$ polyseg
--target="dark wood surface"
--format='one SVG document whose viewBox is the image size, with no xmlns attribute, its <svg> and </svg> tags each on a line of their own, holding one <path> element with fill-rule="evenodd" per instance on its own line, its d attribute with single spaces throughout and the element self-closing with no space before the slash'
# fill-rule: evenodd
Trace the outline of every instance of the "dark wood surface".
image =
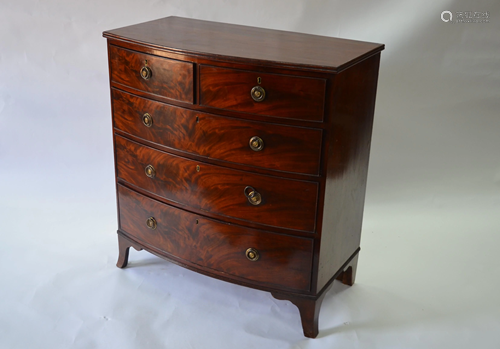
<svg viewBox="0 0 500 349">
<path fill-rule="evenodd" d="M 294 294 L 288 292 L 284 293 L 280 291 L 271 291 L 273 297 L 280 300 L 288 300 L 298 308 L 301 318 L 303 332 L 306 337 L 312 338 L 316 338 L 319 332 L 319 315 L 323 298 L 332 286 L 334 281 L 337 280 L 346 285 L 351 286 L 354 284 L 359 253 L 359 247 L 352 256 L 351 255 L 341 268 L 338 270 L 324 287 L 317 291 L 313 292 L 313 295 Z"/>
<path fill-rule="evenodd" d="M 135 96 L 119 90 L 112 89 L 112 99 L 114 114 L 114 127 L 134 136 L 175 149 L 211 158 L 281 171 L 317 175 L 319 171 L 322 137 L 322 130 L 316 129 L 285 126 L 259 122 L 244 121 L 236 118 L 229 118 L 195 111 L 166 104 Z M 258 136 L 264 140 L 264 149 L 260 151 L 253 151 L 249 146 L 249 139 L 254 136 Z M 144 113 L 149 113 L 153 120 L 152 127 L 146 127 L 141 120 Z"/>
<path fill-rule="evenodd" d="M 325 70 L 335 72 L 340 71 L 384 49 L 384 45 L 365 42 L 291 32 L 273 30 L 230 24 L 175 17 L 168 17 L 104 32 L 105 37 L 112 38 L 173 51 L 189 55 L 216 56 L 225 61 L 240 61 L 305 69 Z"/>
<path fill-rule="evenodd" d="M 360 242 L 366 186 L 375 101 L 380 55 L 376 55 L 341 73 L 335 77 L 330 101 L 333 116 L 330 124 L 328 152 L 325 153 L 326 172 L 324 176 L 325 184 L 324 201 L 322 207 L 323 216 L 321 224 L 321 234 L 316 289 L 321 289 L 356 249 L 360 246 Z"/>
<path fill-rule="evenodd" d="M 316 207 L 318 188 L 317 183 L 313 182 L 292 180 L 271 176 L 267 176 L 215 166 L 173 155 L 147 147 L 119 136 L 115 136 L 115 141 L 117 164 L 117 175 L 120 179 L 161 196 L 173 202 L 224 216 L 234 217 L 246 221 L 252 221 L 265 225 L 282 227 L 297 230 L 311 232 L 315 232 Z M 244 193 L 245 186 L 251 186 L 262 195 L 262 203 L 257 206 L 250 204 Z M 152 164 L 156 171 L 156 175 L 153 179 L 146 176 L 145 167 Z M 200 166 L 199 173 L 196 166 Z"/>
<path fill-rule="evenodd" d="M 277 285 L 260 283 L 234 275 L 228 274 L 215 269 L 208 268 L 179 258 L 174 255 L 168 255 L 164 252 L 154 246 L 146 244 L 138 240 L 133 236 L 129 235 L 125 231 L 118 229 L 117 234 L 118 236 L 119 250 L 118 262 L 125 261 L 124 255 L 121 255 L 122 251 L 127 250 L 131 247 L 146 251 L 167 261 L 178 265 L 182 267 L 213 278 L 223 281 L 268 292 L 275 292 L 284 293 L 309 298 L 317 298 L 317 296 L 312 294 L 311 291 L 302 291 L 290 289 L 282 285 Z M 129 265 L 128 255 L 124 267 Z M 135 262 L 133 259 L 129 266 L 134 266 Z M 147 268 L 147 264 L 142 266 Z M 121 246 L 125 247 L 122 249 L 119 247 Z M 120 267 L 117 262 L 117 267 Z"/>
<path fill-rule="evenodd" d="M 247 71 L 201 65 L 200 70 L 200 104 L 212 107 L 262 115 L 322 122 L 324 114 L 324 104 L 326 83 L 325 79 L 316 79 L 285 75 L 267 74 L 257 71 Z M 258 85 L 265 90 L 266 95 L 263 101 L 257 102 L 253 100 L 250 93 L 253 87 Z M 258 78 L 262 81 L 259 85 Z"/>
<path fill-rule="evenodd" d="M 107 32 L 114 119 L 114 137 L 119 215 L 119 267 L 127 265 L 129 248 L 143 249 L 190 269 L 227 281 L 272 292 L 275 298 L 289 300 L 299 308 L 305 336 L 314 337 L 318 334 L 319 311 L 322 298 L 335 279 L 352 286 L 356 273 L 380 55 L 383 45 L 170 17 Z M 248 184 L 262 194 L 263 202 L 260 206 L 252 206 L 242 192 Z M 248 264 L 242 249 L 256 247 L 263 250 L 265 259 Z M 146 58 L 159 81 L 142 81 L 138 73 Z M 266 145 L 264 151 L 256 153 L 248 149 L 248 137 L 262 135 Z M 251 100 L 250 89 L 257 84 L 266 89 L 266 99 L 259 103 Z M 161 223 L 153 235 L 145 225 L 144 215 L 158 216 Z M 149 129 L 140 123 L 144 111 L 153 115 L 154 125 Z M 148 178 L 143 170 L 148 163 L 156 167 L 156 178 Z M 265 261 L 270 267 L 254 271 L 253 266 Z"/>
<path fill-rule="evenodd" d="M 193 83 L 193 63 L 178 61 L 132 51 L 109 45 L 108 52 L 110 63 L 110 73 L 112 81 L 154 94 L 181 101 L 193 103 L 194 94 Z M 147 80 L 143 79 L 140 74 L 141 69 L 145 64 L 147 59 L 147 65 L 152 71 L 152 76 Z"/>
<path fill-rule="evenodd" d="M 312 299 L 293 295 L 276 292 L 271 292 L 273 297 L 279 300 L 287 300 L 294 304 L 298 308 L 300 315 L 304 336 L 311 338 L 316 338 L 319 332 L 318 324 L 319 320 L 319 315 L 322 302 L 326 292 L 322 293 L 318 298 Z"/>
<path fill-rule="evenodd" d="M 312 262 L 312 239 L 293 237 L 250 229 L 223 223 L 184 211 L 148 198 L 120 185 L 118 191 L 121 229 L 147 245 L 155 246 L 167 255 L 172 255 L 201 266 L 244 278 L 252 281 L 277 287 L 305 291 L 309 291 Z M 255 248 L 261 257 L 256 261 L 248 260 L 244 252 L 249 248 Z M 146 220 L 153 216 L 157 222 L 157 227 L 153 230 L 147 227 Z"/>
<path fill-rule="evenodd" d="M 355 282 L 356 276 L 357 267 L 359 255 L 359 251 L 354 258 L 352 258 L 347 267 L 337 276 L 336 275 L 336 280 L 337 280 L 344 284 L 348 286 L 353 286 Z"/>
<path fill-rule="evenodd" d="M 118 240 L 119 256 L 116 265 L 119 268 L 125 268 L 128 264 L 129 255 L 129 251 L 130 247 L 133 247 L 138 251 L 144 250 L 143 249 L 142 245 L 136 243 L 130 239 L 119 238 Z M 118 203 L 120 201 L 120 197 L 118 194 L 117 199 Z M 118 211 L 118 218 L 120 215 L 120 211 Z"/>
</svg>

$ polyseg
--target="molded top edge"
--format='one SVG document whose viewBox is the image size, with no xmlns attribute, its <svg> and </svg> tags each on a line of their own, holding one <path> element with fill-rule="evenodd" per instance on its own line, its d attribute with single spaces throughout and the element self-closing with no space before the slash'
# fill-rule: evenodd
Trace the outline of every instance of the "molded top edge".
<svg viewBox="0 0 500 349">
<path fill-rule="evenodd" d="M 172 16 L 103 32 L 104 37 L 117 40 L 135 43 L 178 53 L 199 55 L 199 56 L 223 58 L 229 61 L 249 61 L 263 65 L 281 66 L 301 69 L 334 72 L 339 72 L 358 62 L 383 50 L 385 45 L 380 44 L 292 32 L 192 19 Z"/>
</svg>

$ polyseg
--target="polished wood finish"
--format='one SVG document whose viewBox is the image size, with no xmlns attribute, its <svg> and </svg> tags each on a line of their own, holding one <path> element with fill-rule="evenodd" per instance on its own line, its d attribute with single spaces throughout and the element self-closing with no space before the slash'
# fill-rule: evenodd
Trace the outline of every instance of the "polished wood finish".
<svg viewBox="0 0 500 349">
<path fill-rule="evenodd" d="M 325 79 L 316 79 L 284 75 L 270 74 L 265 74 L 261 72 L 230 69 L 201 65 L 200 70 L 200 104 L 206 106 L 268 116 L 315 121 L 322 121 L 324 114 L 324 104 L 326 85 Z M 259 102 L 254 101 L 251 96 L 251 89 L 256 86 L 261 86 L 265 92 L 265 98 Z"/>
<path fill-rule="evenodd" d="M 330 136 L 330 145 L 327 152 L 325 180 L 326 184 L 324 195 L 323 211 L 328 213 L 323 215 L 322 224 L 323 230 L 319 254 L 317 289 L 321 289 L 351 254 L 360 244 L 361 232 L 371 138 L 377 81 L 380 55 L 377 55 L 337 75 L 333 82 L 333 95 L 331 99 L 331 105 L 333 118 L 328 132 Z"/>
<path fill-rule="evenodd" d="M 209 158 L 281 171 L 317 175 L 320 169 L 320 164 L 322 137 L 322 130 L 318 129 L 277 125 L 269 125 L 268 123 L 247 121 L 199 112 L 166 104 L 135 96 L 113 88 L 112 96 L 114 115 L 114 127 L 129 134 L 160 145 Z M 258 136 L 264 140 L 264 149 L 260 151 L 254 151 L 249 146 L 249 140 L 254 136 Z M 142 118 L 145 113 L 150 114 L 153 120 L 152 126 L 148 127 L 144 125 Z"/>
<path fill-rule="evenodd" d="M 119 255 L 118 259 L 117 264 L 116 264 L 118 268 L 124 268 L 128 265 L 129 251 L 130 247 L 134 247 L 137 251 L 139 251 L 143 250 L 142 246 L 127 238 L 122 235 L 119 234 L 118 242 L 119 248 Z"/>
<path fill-rule="evenodd" d="M 300 314 L 303 332 L 306 337 L 312 338 L 316 338 L 319 332 L 318 327 L 319 314 L 322 302 L 326 292 L 323 292 L 319 297 L 315 298 L 307 298 L 291 294 L 287 294 L 276 292 L 271 292 L 273 297 L 279 300 L 287 300 L 293 303 L 298 309 Z"/>
<path fill-rule="evenodd" d="M 156 150 L 128 140 L 120 136 L 116 136 L 115 141 L 117 164 L 117 174 L 118 178 L 139 187 L 163 197 L 172 202 L 199 209 L 224 216 L 234 217 L 246 221 L 256 222 L 260 224 L 310 232 L 314 232 L 315 228 L 316 208 L 318 189 L 317 183 L 279 178 L 240 171 L 203 163 Z M 257 206 L 251 204 L 243 192 L 247 186 L 251 186 L 262 195 L 262 203 Z M 152 164 L 156 171 L 155 177 L 151 178 L 146 175 L 145 167 Z"/>
<path fill-rule="evenodd" d="M 383 45 L 171 17 L 107 32 L 113 117 L 115 161 L 119 219 L 119 268 L 127 265 L 129 248 L 142 249 L 192 270 L 226 281 L 271 292 L 277 299 L 289 300 L 298 307 L 305 336 L 317 337 L 319 312 L 324 295 L 336 280 L 348 285 L 354 284 L 358 261 L 361 228 L 380 55 Z M 256 152 L 249 148 L 249 138 L 259 136 L 264 142 L 264 149 Z M 260 102 L 255 102 L 249 92 L 256 86 L 263 88 L 267 96 Z M 153 72 L 152 78 L 145 80 L 138 73 L 146 58 Z M 255 207 L 243 193 L 246 186 L 256 188 L 251 197 L 262 202 Z M 251 261 L 245 256 L 249 247 L 259 254 L 257 261 Z M 152 124 L 144 125 L 142 119 L 145 113 L 152 115 Z M 150 217 L 156 217 L 149 224 L 157 229 L 148 228 L 145 221 Z M 155 167 L 147 176 L 145 169 L 149 164 Z"/>
<path fill-rule="evenodd" d="M 304 295 L 278 292 L 274 291 L 271 292 L 273 297 L 280 300 L 287 300 L 294 304 L 298 308 L 301 318 L 304 335 L 310 338 L 315 338 L 318 334 L 318 329 L 319 315 L 323 298 L 332 286 L 334 280 L 338 280 L 344 284 L 350 286 L 354 284 L 358 258 L 359 256 L 359 247 L 352 256 L 351 255 L 346 263 L 338 270 L 330 281 L 315 295 Z"/>
<path fill-rule="evenodd" d="M 157 247 L 167 257 L 172 255 L 195 264 L 247 279 L 270 286 L 302 291 L 308 291 L 310 287 L 310 271 L 312 263 L 312 239 L 294 237 L 231 225 L 187 212 L 145 197 L 123 186 L 118 186 L 121 230 L 145 244 Z M 254 248 L 260 253 L 260 258 L 254 262 L 247 259 L 244 252 L 249 248 Z M 146 219 L 153 216 L 157 222 L 157 228 L 152 230 L 146 226 Z"/>
<path fill-rule="evenodd" d="M 109 45 L 109 56 L 111 80 L 115 82 L 129 86 L 136 89 L 177 100 L 192 103 L 194 98 L 193 85 L 193 65 L 190 63 L 167 59 L 128 50 Z M 152 76 L 147 80 L 142 78 L 140 72 L 146 61 L 148 66 L 152 71 Z"/>
<path fill-rule="evenodd" d="M 384 45 L 380 44 L 275 30 L 175 17 L 169 17 L 104 32 L 104 37 L 178 53 L 204 57 L 221 61 L 250 63 L 274 67 L 287 67 L 303 70 L 318 70 L 330 72 L 339 72 L 384 49 Z"/>
</svg>

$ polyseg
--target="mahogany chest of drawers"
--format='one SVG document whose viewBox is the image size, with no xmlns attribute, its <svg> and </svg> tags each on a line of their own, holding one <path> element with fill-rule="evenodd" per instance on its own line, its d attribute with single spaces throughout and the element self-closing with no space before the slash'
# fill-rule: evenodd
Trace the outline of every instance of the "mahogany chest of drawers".
<svg viewBox="0 0 500 349">
<path fill-rule="evenodd" d="M 118 267 L 126 267 L 129 248 L 143 249 L 182 266 L 219 279 L 271 292 L 274 297 L 291 301 L 299 308 L 304 334 L 314 338 L 318 333 L 318 315 L 322 299 L 335 278 L 352 286 L 357 265 L 380 53 L 385 46 L 377 44 L 172 17 L 104 32 L 108 45 L 119 227 L 118 232 L 119 254 Z"/>
</svg>

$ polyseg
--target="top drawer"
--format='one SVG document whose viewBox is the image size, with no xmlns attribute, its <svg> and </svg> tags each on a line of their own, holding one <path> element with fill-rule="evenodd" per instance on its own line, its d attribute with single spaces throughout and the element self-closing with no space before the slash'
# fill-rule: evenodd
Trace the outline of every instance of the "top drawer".
<svg viewBox="0 0 500 349">
<path fill-rule="evenodd" d="M 150 55 L 120 48 L 110 45 L 108 51 L 110 63 L 110 73 L 112 81 L 140 90 L 184 102 L 193 103 L 194 94 L 193 91 L 193 64 Z"/>
<path fill-rule="evenodd" d="M 322 79 L 273 74 L 266 74 L 254 71 L 245 71 L 233 69 L 200 65 L 200 105 L 262 115 L 310 121 L 323 121 L 324 107 L 326 88 L 326 80 Z"/>
</svg>

